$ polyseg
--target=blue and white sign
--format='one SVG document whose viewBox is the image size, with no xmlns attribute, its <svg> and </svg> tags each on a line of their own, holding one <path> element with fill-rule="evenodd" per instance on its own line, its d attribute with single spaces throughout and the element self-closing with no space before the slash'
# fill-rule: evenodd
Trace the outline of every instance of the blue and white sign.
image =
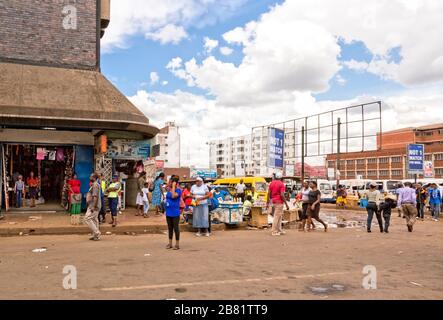
<svg viewBox="0 0 443 320">
<path fill-rule="evenodd" d="M 275 168 L 283 169 L 284 165 L 284 131 L 280 129 L 272 128 L 269 129 L 268 144 L 268 167 Z"/>
<path fill-rule="evenodd" d="M 423 174 L 424 172 L 424 166 L 425 158 L 424 160 L 425 154 L 424 145 L 420 144 L 410 144 L 407 149 L 408 169 L 409 174 Z"/>
</svg>

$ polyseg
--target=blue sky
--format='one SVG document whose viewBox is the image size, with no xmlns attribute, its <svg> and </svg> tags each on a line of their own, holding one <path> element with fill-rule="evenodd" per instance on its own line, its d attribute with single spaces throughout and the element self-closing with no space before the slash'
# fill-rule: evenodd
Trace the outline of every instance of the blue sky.
<svg viewBox="0 0 443 320">
<path fill-rule="evenodd" d="M 285 2 L 272 0 L 253 1 L 249 0 L 234 13 L 213 25 L 207 25 L 203 27 L 195 26 L 188 27 L 189 38 L 182 41 L 178 44 L 162 44 L 153 40 L 145 39 L 144 35 L 139 34 L 129 38 L 129 48 L 121 49 L 115 49 L 110 53 L 102 53 L 101 62 L 102 72 L 124 93 L 128 96 L 134 96 L 138 90 L 153 90 L 168 93 L 172 93 L 179 89 L 196 94 L 208 94 L 205 90 L 194 87 L 188 87 L 185 81 L 177 78 L 165 67 L 171 59 L 179 56 L 185 61 L 195 57 L 198 62 L 206 58 L 203 47 L 205 37 L 218 40 L 221 46 L 226 44 L 221 37 L 224 33 L 253 20 L 257 20 L 261 14 L 266 13 L 271 6 Z M 314 95 L 318 101 L 329 100 L 348 100 L 360 95 L 377 95 L 388 91 L 394 93 L 399 92 L 405 88 L 396 82 L 382 79 L 378 76 L 364 71 L 357 71 L 344 67 L 338 74 L 346 82 L 342 85 L 335 79 L 331 79 L 329 91 Z M 364 43 L 357 41 L 347 44 L 343 41 L 338 41 L 341 48 L 341 61 L 352 60 L 370 62 L 374 56 L 366 47 Z M 241 47 L 233 47 L 234 51 L 231 56 L 223 56 L 218 50 L 214 50 L 213 55 L 218 59 L 238 65 L 243 59 Z M 150 72 L 157 72 L 160 77 L 160 82 L 151 87 L 149 76 Z M 400 61 L 399 53 L 402 48 L 396 48 L 393 54 L 394 61 Z M 167 81 L 168 85 L 162 85 L 162 81 Z"/>
</svg>

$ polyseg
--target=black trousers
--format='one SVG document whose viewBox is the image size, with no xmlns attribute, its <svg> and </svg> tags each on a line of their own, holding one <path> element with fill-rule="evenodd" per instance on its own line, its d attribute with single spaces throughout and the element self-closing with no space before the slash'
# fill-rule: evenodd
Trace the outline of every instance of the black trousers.
<svg viewBox="0 0 443 320">
<path fill-rule="evenodd" d="M 391 215 L 392 212 L 391 208 L 387 208 L 389 209 L 383 209 L 384 228 L 384 231 L 387 233 L 390 225 Z"/>
<path fill-rule="evenodd" d="M 381 215 L 381 213 L 378 209 L 376 204 L 374 203 L 369 203 L 367 207 L 368 216 L 367 223 L 367 229 L 370 230 L 371 230 L 372 221 L 373 219 L 373 215 L 375 214 L 379 225 L 380 231 L 383 231 L 383 223 Z"/>
<path fill-rule="evenodd" d="M 169 234 L 169 239 L 172 240 L 173 238 L 173 234 L 175 233 L 176 242 L 180 240 L 180 233 L 179 224 L 180 218 L 179 216 L 177 217 L 166 217 L 167 221 L 168 228 Z"/>
</svg>

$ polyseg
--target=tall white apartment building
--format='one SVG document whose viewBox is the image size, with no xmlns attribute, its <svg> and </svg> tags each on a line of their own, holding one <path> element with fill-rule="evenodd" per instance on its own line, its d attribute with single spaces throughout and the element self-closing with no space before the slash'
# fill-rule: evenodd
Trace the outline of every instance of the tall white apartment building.
<svg viewBox="0 0 443 320">
<path fill-rule="evenodd" d="M 153 148 L 156 160 L 164 161 L 164 168 L 178 168 L 181 166 L 180 151 L 180 138 L 179 129 L 174 122 L 167 122 L 164 128 L 160 129 L 160 132 L 156 135 L 154 139 Z"/>
<path fill-rule="evenodd" d="M 253 154 L 254 147 L 252 141 L 252 134 L 219 140 L 210 141 L 210 169 L 220 171 L 223 177 L 231 177 L 248 175 L 259 176 L 270 176 L 275 170 L 267 167 L 266 157 L 260 158 L 257 158 L 257 155 L 261 157 L 261 150 L 267 147 L 262 147 L 262 140 L 267 144 L 267 139 L 254 140 L 258 147 Z"/>
<path fill-rule="evenodd" d="M 219 140 L 210 141 L 210 170 L 220 170 L 223 177 L 230 177 L 246 175 L 260 176 L 269 177 L 278 170 L 268 167 L 267 161 L 268 157 L 268 131 L 266 127 L 264 130 L 256 130 L 251 134 L 238 137 Z M 285 129 L 285 145 L 284 154 L 285 170 L 279 170 L 283 173 L 287 172 L 293 174 L 293 170 L 290 171 L 286 169 L 290 166 L 294 167 L 298 156 L 300 156 L 297 145 L 300 143 L 299 138 L 293 129 Z M 244 172 L 238 167 L 243 163 Z"/>
</svg>

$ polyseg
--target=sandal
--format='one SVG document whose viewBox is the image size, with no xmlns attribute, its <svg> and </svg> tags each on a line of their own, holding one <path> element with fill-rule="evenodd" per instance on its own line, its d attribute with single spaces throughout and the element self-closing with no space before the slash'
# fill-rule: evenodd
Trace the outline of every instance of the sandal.
<svg viewBox="0 0 443 320">
<path fill-rule="evenodd" d="M 174 250 L 179 250 L 180 248 L 180 247 L 176 245 L 173 249 Z"/>
<path fill-rule="evenodd" d="M 172 245 L 168 244 L 166 247 L 166 249 L 172 249 L 173 248 Z"/>
</svg>

